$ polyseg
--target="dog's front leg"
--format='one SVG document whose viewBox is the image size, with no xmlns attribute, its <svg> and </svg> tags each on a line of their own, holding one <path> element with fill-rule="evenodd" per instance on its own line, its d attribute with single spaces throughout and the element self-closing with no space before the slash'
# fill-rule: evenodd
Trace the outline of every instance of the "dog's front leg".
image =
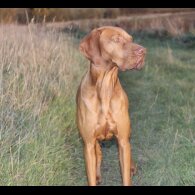
<svg viewBox="0 0 195 195">
<path fill-rule="evenodd" d="M 128 186 L 132 185 L 132 183 L 130 174 L 130 170 L 131 164 L 130 166 L 131 161 L 130 156 L 131 158 L 131 151 L 130 144 L 128 139 L 118 139 L 119 153 L 120 163 L 121 167 L 121 171 L 122 175 L 123 183 L 124 186 Z"/>
<path fill-rule="evenodd" d="M 84 150 L 85 159 L 87 175 L 88 179 L 88 182 L 89 186 L 95 186 L 96 184 L 96 161 L 95 146 L 95 142 L 93 143 L 85 143 Z"/>
</svg>

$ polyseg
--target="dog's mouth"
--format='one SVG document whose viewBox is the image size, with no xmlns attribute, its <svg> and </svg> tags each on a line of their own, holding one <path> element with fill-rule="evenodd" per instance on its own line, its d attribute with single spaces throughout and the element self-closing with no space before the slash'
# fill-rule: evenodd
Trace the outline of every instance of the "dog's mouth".
<svg viewBox="0 0 195 195">
<path fill-rule="evenodd" d="M 139 70 L 143 68 L 144 64 L 144 55 L 143 57 L 139 57 L 136 62 L 137 63 L 135 63 L 129 68 L 127 67 L 123 69 L 123 71 L 128 70 Z"/>
<path fill-rule="evenodd" d="M 142 67 L 143 69 L 146 52 L 146 49 L 142 50 L 142 52 L 140 56 L 138 53 L 137 57 L 135 65 L 134 63 L 133 69 L 140 70 Z"/>
<path fill-rule="evenodd" d="M 144 56 L 140 58 L 139 57 L 136 63 L 135 64 L 132 69 L 141 70 L 139 69 L 143 68 L 144 64 Z"/>
<path fill-rule="evenodd" d="M 144 65 L 145 55 L 141 55 L 143 56 L 138 56 L 136 62 L 134 64 L 130 65 L 124 64 L 121 66 L 119 66 L 119 68 L 121 71 L 134 70 L 138 70 L 142 69 Z"/>
</svg>

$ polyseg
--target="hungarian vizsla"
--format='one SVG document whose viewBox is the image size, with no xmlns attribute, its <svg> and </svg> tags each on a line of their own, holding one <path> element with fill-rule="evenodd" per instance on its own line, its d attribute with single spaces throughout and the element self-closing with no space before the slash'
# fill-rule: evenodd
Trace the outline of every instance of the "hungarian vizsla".
<svg viewBox="0 0 195 195">
<path fill-rule="evenodd" d="M 102 157 L 101 149 L 99 141 L 103 140 L 107 140 L 115 136 L 118 142 L 121 171 L 123 181 L 123 185 L 127 186 L 132 184 L 131 177 L 135 171 L 135 167 L 131 155 L 130 136 L 131 132 L 130 121 L 128 110 L 128 98 L 120 83 L 118 76 L 118 70 L 126 71 L 125 70 L 141 69 L 143 66 L 146 49 L 137 44 L 133 43 L 132 36 L 122 29 L 118 27 L 105 26 L 95 29 L 80 42 L 80 51 L 90 62 L 90 67 L 82 80 L 77 93 L 77 124 L 82 138 L 84 142 L 84 152 L 88 182 L 89 185 L 93 186 L 101 182 L 101 174 L 100 169 Z"/>
</svg>

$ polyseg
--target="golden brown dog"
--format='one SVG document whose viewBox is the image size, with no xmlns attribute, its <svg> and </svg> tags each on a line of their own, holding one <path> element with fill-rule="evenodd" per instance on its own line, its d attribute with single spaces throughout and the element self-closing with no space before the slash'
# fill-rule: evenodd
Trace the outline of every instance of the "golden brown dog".
<svg viewBox="0 0 195 195">
<path fill-rule="evenodd" d="M 122 29 L 118 27 L 105 26 L 95 29 L 80 42 L 80 51 L 90 62 L 90 67 L 82 80 L 77 93 L 77 124 L 84 142 L 84 152 L 88 182 L 89 185 L 95 185 L 101 182 L 101 174 L 100 169 L 102 157 L 101 148 L 98 141 L 110 139 L 113 135 L 117 138 L 119 150 L 119 156 L 123 181 L 123 185 L 131 185 L 131 176 L 136 171 L 131 157 L 131 148 L 129 139 L 131 133 L 130 120 L 128 110 L 128 98 L 120 83 L 118 76 L 118 69 L 123 70 L 121 71 L 136 69 L 141 69 L 143 66 L 146 49 L 137 44 L 133 43 L 132 38 L 129 34 Z"/>
</svg>

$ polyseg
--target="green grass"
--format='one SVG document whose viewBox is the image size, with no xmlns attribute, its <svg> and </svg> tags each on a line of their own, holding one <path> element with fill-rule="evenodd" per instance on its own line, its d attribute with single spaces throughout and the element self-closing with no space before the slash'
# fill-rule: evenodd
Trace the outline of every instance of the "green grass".
<svg viewBox="0 0 195 195">
<path fill-rule="evenodd" d="M 121 75 L 121 79 L 131 102 L 131 108 L 130 108 L 133 132 L 132 137 L 132 141 L 134 157 L 138 164 L 139 170 L 138 175 L 134 177 L 134 181 L 135 185 L 195 185 L 195 108 L 194 104 L 195 90 L 194 84 L 195 72 L 195 61 L 193 55 L 194 49 L 182 48 L 175 42 L 168 38 L 162 42 L 158 40 L 146 39 L 139 40 L 148 50 L 145 68 L 140 72 L 127 72 Z"/>
<path fill-rule="evenodd" d="M 0 39 L 2 40 L 0 56 L 1 61 L 0 74 L 0 185 L 87 185 L 83 152 L 83 144 L 76 127 L 75 118 L 75 96 L 77 88 L 82 76 L 87 68 L 87 62 L 78 51 L 78 40 L 59 32 L 42 29 L 13 26 L 4 27 L 0 26 Z M 182 41 L 185 38 L 158 37 L 142 34 L 134 34 L 134 40 L 147 48 L 146 66 L 140 71 L 123 72 L 118 75 L 130 101 L 130 111 L 132 126 L 132 136 L 131 140 L 133 155 L 138 167 L 138 173 L 133 178 L 133 185 L 195 185 L 195 93 L 194 80 L 195 76 L 194 35 L 187 43 Z M 117 146 L 115 140 L 102 142 L 103 156 L 102 172 L 103 180 L 102 185 L 121 185 L 121 179 Z"/>
</svg>

